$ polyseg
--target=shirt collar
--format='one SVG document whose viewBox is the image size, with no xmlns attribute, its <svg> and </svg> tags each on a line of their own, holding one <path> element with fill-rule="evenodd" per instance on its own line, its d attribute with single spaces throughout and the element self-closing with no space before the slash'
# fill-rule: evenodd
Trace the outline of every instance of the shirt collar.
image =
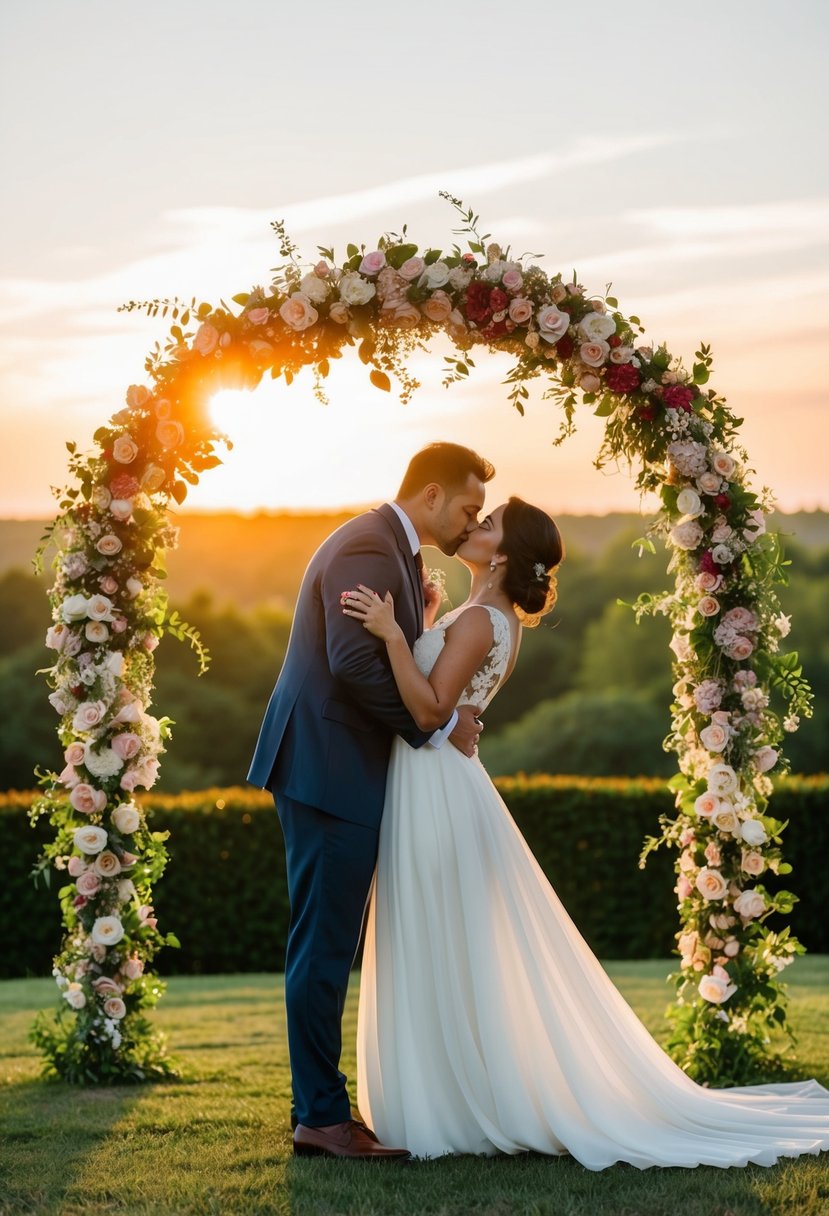
<svg viewBox="0 0 829 1216">
<path fill-rule="evenodd" d="M 409 517 L 404 511 L 396 502 L 392 501 L 390 505 L 397 515 L 401 522 L 410 545 L 413 556 L 419 552 L 420 548 L 420 541 L 416 531 Z"/>
</svg>

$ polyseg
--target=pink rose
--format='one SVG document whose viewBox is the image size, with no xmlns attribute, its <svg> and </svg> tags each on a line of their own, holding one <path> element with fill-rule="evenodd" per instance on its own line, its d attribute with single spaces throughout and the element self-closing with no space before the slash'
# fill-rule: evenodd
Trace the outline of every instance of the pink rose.
<svg viewBox="0 0 829 1216">
<path fill-rule="evenodd" d="M 414 256 L 403 262 L 398 271 L 399 275 L 408 282 L 413 281 L 421 276 L 425 270 L 425 262 L 422 257 Z"/>
<path fill-rule="evenodd" d="M 142 926 L 146 926 L 150 928 L 157 928 L 157 919 L 153 914 L 155 909 L 149 905 L 141 905 L 138 910 L 138 914 L 139 920 Z"/>
<path fill-rule="evenodd" d="M 754 613 L 750 610 L 741 606 L 728 609 L 723 618 L 723 622 L 741 633 L 752 632 L 758 629 L 759 623 Z"/>
<path fill-rule="evenodd" d="M 319 314 L 305 294 L 301 292 L 295 292 L 280 306 L 279 313 L 282 319 L 291 329 L 297 332 L 302 331 L 315 323 L 318 319 Z"/>
<path fill-rule="evenodd" d="M 715 592 L 721 587 L 724 580 L 722 574 L 717 574 L 707 571 L 702 571 L 696 576 L 695 584 L 698 589 L 705 592 Z"/>
<path fill-rule="evenodd" d="M 720 610 L 720 605 L 718 600 L 712 595 L 706 595 L 700 599 L 696 607 L 702 616 L 709 617 L 715 616 Z"/>
<path fill-rule="evenodd" d="M 142 644 L 147 651 L 151 653 L 156 649 L 159 643 L 159 639 L 155 634 L 147 633 L 144 637 Z"/>
<path fill-rule="evenodd" d="M 106 704 L 102 701 L 82 702 L 76 710 L 73 719 L 73 727 L 77 730 L 83 732 L 91 730 L 100 724 L 106 712 Z"/>
<path fill-rule="evenodd" d="M 759 773 L 764 773 L 772 769 L 776 764 L 778 760 L 778 752 L 770 746 L 763 746 L 755 751 L 753 754 L 754 765 Z"/>
<path fill-rule="evenodd" d="M 172 419 L 158 421 L 155 434 L 159 443 L 164 449 L 169 450 L 181 445 L 185 437 L 184 428 L 180 421 Z"/>
<path fill-rule="evenodd" d="M 70 803 L 75 810 L 82 814 L 89 815 L 103 811 L 106 805 L 107 799 L 106 793 L 93 787 L 87 783 L 78 783 L 71 791 L 69 798 Z"/>
<path fill-rule="evenodd" d="M 108 596 L 115 594 L 118 590 L 119 585 L 116 579 L 111 575 L 105 575 L 99 582 L 99 586 L 101 591 Z"/>
<path fill-rule="evenodd" d="M 714 841 L 710 841 L 705 848 L 705 857 L 709 865 L 716 867 L 720 865 L 722 860 L 720 850 L 718 846 Z"/>
<path fill-rule="evenodd" d="M 88 868 L 83 859 L 77 856 L 70 856 L 67 867 L 69 875 L 76 878 L 85 873 Z"/>
<path fill-rule="evenodd" d="M 708 495 L 713 495 L 719 493 L 722 483 L 721 477 L 716 473 L 712 471 L 705 471 L 697 478 L 697 485 L 700 491 Z"/>
<path fill-rule="evenodd" d="M 330 272 L 330 268 L 327 262 L 322 259 L 316 263 L 314 267 L 314 273 L 318 278 L 323 279 L 327 278 Z"/>
<path fill-rule="evenodd" d="M 566 333 L 570 323 L 570 318 L 568 314 L 559 310 L 555 305 L 549 305 L 541 309 L 537 315 L 536 320 L 541 338 L 548 343 L 554 343 Z"/>
<path fill-rule="evenodd" d="M 508 312 L 509 318 L 516 324 L 522 325 L 527 323 L 532 315 L 533 311 L 533 305 L 531 301 L 521 297 L 516 297 L 510 301 Z"/>
<path fill-rule="evenodd" d="M 127 761 L 135 757 L 141 749 L 141 741 L 139 736 L 132 732 L 124 732 L 115 736 L 112 741 L 112 749 L 122 760 Z"/>
<path fill-rule="evenodd" d="M 123 546 L 121 541 L 115 534 L 109 533 L 101 537 L 96 544 L 96 550 L 104 556 L 111 557 L 117 555 L 121 550 Z"/>
<path fill-rule="evenodd" d="M 101 976 L 92 981 L 92 986 L 98 995 L 110 996 L 108 995 L 116 996 L 120 995 L 122 989 L 112 978 L 105 976 Z"/>
<path fill-rule="evenodd" d="M 710 752 L 721 752 L 725 747 L 728 741 L 729 735 L 728 731 L 720 724 L 716 723 L 712 723 L 700 731 L 700 740 L 704 747 Z"/>
<path fill-rule="evenodd" d="M 330 305 L 329 314 L 329 319 L 336 324 L 347 324 L 349 317 L 349 312 L 347 307 L 339 301 L 336 301 Z"/>
<path fill-rule="evenodd" d="M 735 661 L 744 661 L 754 652 L 754 643 L 747 637 L 738 635 L 726 649 L 725 652 L 728 657 Z"/>
<path fill-rule="evenodd" d="M 133 955 L 123 963 L 121 970 L 126 978 L 132 980 L 138 978 L 143 974 L 144 968 L 143 961 Z"/>
<path fill-rule="evenodd" d="M 74 766 L 67 764 L 59 775 L 58 780 L 68 788 L 72 788 L 79 784 L 81 779 Z"/>
<path fill-rule="evenodd" d="M 104 1011 L 108 1018 L 119 1019 L 124 1017 L 126 1013 L 126 1007 L 123 1000 L 119 997 L 113 996 L 104 1001 Z"/>
<path fill-rule="evenodd" d="M 126 769 L 121 776 L 120 781 L 120 788 L 125 791 L 130 792 L 134 791 L 138 782 L 138 777 L 134 770 L 130 769 Z"/>
<path fill-rule="evenodd" d="M 78 893 L 88 899 L 93 897 L 99 892 L 101 885 L 101 878 L 92 870 L 87 870 L 77 877 L 76 886 Z"/>
<path fill-rule="evenodd" d="M 376 276 L 383 268 L 386 264 L 386 257 L 383 251 L 377 250 L 366 254 L 362 259 L 359 268 L 359 272 L 368 277 Z"/>
<path fill-rule="evenodd" d="M 68 764 L 75 765 L 83 763 L 85 752 L 84 745 L 80 742 L 73 742 L 65 749 L 64 758 Z"/>
<path fill-rule="evenodd" d="M 449 296 L 442 290 L 438 289 L 421 305 L 421 310 L 428 319 L 436 323 L 443 323 L 448 317 L 452 311 L 452 302 Z"/>
<path fill-rule="evenodd" d="M 138 454 L 138 446 L 130 434 L 124 433 L 117 438 L 113 444 L 112 451 L 113 458 L 119 463 L 124 464 L 128 464 L 133 462 Z"/>
<path fill-rule="evenodd" d="M 512 293 L 518 293 L 523 285 L 523 277 L 520 271 L 515 268 L 510 268 L 504 272 L 501 282 L 504 288 Z"/>
<path fill-rule="evenodd" d="M 112 622 L 112 628 L 114 633 L 119 634 L 125 632 L 128 626 L 128 621 L 126 617 L 122 615 L 117 615 Z"/>
<path fill-rule="evenodd" d="M 693 886 L 686 874 L 681 874 L 678 879 L 676 890 L 677 895 L 680 902 L 684 900 L 690 896 L 693 890 Z"/>
<path fill-rule="evenodd" d="M 213 353 L 219 341 L 219 331 L 212 324 L 205 322 L 199 328 L 193 340 L 193 350 L 203 356 L 207 356 Z"/>
<path fill-rule="evenodd" d="M 579 377 L 579 387 L 586 393 L 593 393 L 598 392 L 601 386 L 601 380 L 595 373 L 585 372 Z"/>
<path fill-rule="evenodd" d="M 604 365 L 610 350 L 608 343 L 603 340 L 582 343 L 580 350 L 581 361 L 591 367 L 600 367 Z"/>
<path fill-rule="evenodd" d="M 266 307 L 259 307 L 250 310 L 246 313 L 246 317 L 252 325 L 260 325 L 266 323 L 270 316 L 270 310 Z"/>
</svg>

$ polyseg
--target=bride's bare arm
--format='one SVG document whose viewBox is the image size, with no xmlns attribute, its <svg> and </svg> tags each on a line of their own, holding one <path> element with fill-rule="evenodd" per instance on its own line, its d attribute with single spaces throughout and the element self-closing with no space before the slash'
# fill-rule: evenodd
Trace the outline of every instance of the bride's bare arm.
<svg viewBox="0 0 829 1216">
<path fill-rule="evenodd" d="M 460 696 L 492 647 L 493 629 L 489 613 L 481 606 L 471 606 L 446 630 L 444 647 L 428 679 L 419 671 L 403 634 L 394 617 L 393 600 L 389 592 L 383 601 L 369 588 L 361 586 L 343 597 L 344 613 L 357 619 L 371 632 L 385 641 L 394 677 L 404 704 L 421 730 L 433 730 L 445 722 L 455 708 Z"/>
</svg>

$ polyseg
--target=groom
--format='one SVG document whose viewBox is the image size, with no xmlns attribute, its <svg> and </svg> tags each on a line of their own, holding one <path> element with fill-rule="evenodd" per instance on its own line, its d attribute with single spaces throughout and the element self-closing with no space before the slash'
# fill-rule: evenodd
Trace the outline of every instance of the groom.
<svg viewBox="0 0 829 1216">
<path fill-rule="evenodd" d="M 285 842 L 291 917 L 286 957 L 285 990 L 295 1118 L 294 1154 L 365 1158 L 406 1158 L 407 1150 L 384 1147 L 364 1125 L 352 1119 L 344 1074 L 340 1071 L 341 1025 L 349 972 L 358 944 L 376 858 L 390 748 L 396 733 L 413 747 L 445 745 L 447 739 L 466 755 L 473 754 L 481 728 L 471 707 L 461 707 L 432 737 L 420 732 L 400 699 L 382 643 L 341 610 L 340 594 L 362 582 L 394 597 L 396 617 L 411 647 L 424 628 L 420 544 L 432 544 L 451 556 L 475 526 L 494 467 L 471 450 L 452 443 L 434 443 L 413 456 L 395 501 L 356 517 L 329 536 L 310 561 L 301 585 L 286 656 L 261 728 L 247 780 L 274 793 Z"/>
</svg>

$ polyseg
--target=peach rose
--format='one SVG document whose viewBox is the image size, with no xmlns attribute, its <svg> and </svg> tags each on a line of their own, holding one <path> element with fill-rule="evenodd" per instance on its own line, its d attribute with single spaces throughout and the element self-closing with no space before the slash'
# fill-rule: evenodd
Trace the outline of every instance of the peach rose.
<svg viewBox="0 0 829 1216">
<path fill-rule="evenodd" d="M 73 742 L 64 750 L 64 758 L 67 764 L 76 765 L 83 763 L 85 752 L 84 744 L 80 742 Z"/>
<path fill-rule="evenodd" d="M 121 872 L 121 864 L 115 853 L 110 850 L 103 850 L 96 858 L 94 865 L 95 872 L 102 877 L 110 878 L 115 877 Z"/>
<path fill-rule="evenodd" d="M 142 960 L 134 956 L 132 956 L 123 963 L 121 970 L 126 978 L 132 980 L 142 976 L 144 969 L 144 965 Z"/>
<path fill-rule="evenodd" d="M 248 321 L 253 325 L 261 325 L 267 322 L 270 316 L 270 310 L 266 307 L 257 307 L 248 311 L 245 315 Z"/>
<path fill-rule="evenodd" d="M 167 477 L 165 470 L 158 465 L 150 464 L 145 469 L 141 475 L 140 480 L 142 489 L 148 494 L 154 493 L 161 489 L 165 482 Z"/>
<path fill-rule="evenodd" d="M 164 449 L 169 450 L 181 445 L 185 437 L 184 428 L 180 421 L 172 419 L 158 421 L 155 434 L 159 443 Z"/>
<path fill-rule="evenodd" d="M 200 355 L 205 356 L 212 354 L 219 342 L 219 332 L 216 327 L 208 322 L 204 322 L 199 328 L 193 340 L 193 350 Z"/>
<path fill-rule="evenodd" d="M 92 981 L 92 987 L 98 995 L 110 996 L 119 996 L 122 990 L 118 984 L 112 978 L 105 976 L 101 976 Z"/>
<path fill-rule="evenodd" d="M 697 876 L 695 886 L 707 901 L 720 900 L 726 895 L 728 888 L 725 880 L 719 871 L 708 867 L 703 867 Z"/>
<path fill-rule="evenodd" d="M 595 373 L 589 372 L 584 372 L 579 378 L 579 387 L 586 393 L 593 393 L 598 392 L 601 387 L 601 380 Z"/>
<path fill-rule="evenodd" d="M 399 275 L 408 282 L 412 282 L 420 277 L 425 271 L 425 262 L 423 258 L 418 256 L 413 256 L 403 262 L 398 271 Z"/>
<path fill-rule="evenodd" d="M 722 801 L 720 805 L 712 816 L 712 822 L 723 833 L 737 837 L 740 835 L 740 827 L 739 820 L 730 802 Z"/>
<path fill-rule="evenodd" d="M 315 323 L 318 319 L 318 313 L 307 296 L 301 292 L 295 292 L 280 306 L 279 313 L 282 319 L 291 329 L 297 332 L 302 331 Z"/>
<path fill-rule="evenodd" d="M 112 996 L 105 1001 L 103 1006 L 105 1014 L 110 1018 L 115 1019 L 122 1019 L 126 1014 L 126 1007 L 124 1002 L 120 997 Z"/>
<path fill-rule="evenodd" d="M 700 741 L 707 751 L 712 752 L 721 752 L 725 747 L 729 738 L 729 732 L 724 726 L 713 722 L 700 731 Z"/>
<path fill-rule="evenodd" d="M 88 621 L 84 631 L 86 639 L 94 644 L 100 644 L 106 641 L 109 636 L 109 631 L 107 625 L 100 621 Z"/>
<path fill-rule="evenodd" d="M 451 299 L 443 290 L 437 289 L 421 306 L 421 310 L 428 319 L 436 323 L 442 323 L 449 317 L 453 307 Z"/>
<path fill-rule="evenodd" d="M 722 575 L 712 573 L 708 571 L 702 571 L 696 576 L 695 584 L 698 589 L 705 592 L 715 592 L 721 587 L 724 580 Z"/>
<path fill-rule="evenodd" d="M 743 849 L 741 855 L 741 868 L 743 872 L 753 876 L 757 876 L 761 874 L 765 868 L 765 861 L 761 853 L 755 850 L 751 850 Z"/>
<path fill-rule="evenodd" d="M 106 575 L 100 579 L 99 585 L 101 590 L 106 596 L 110 596 L 117 592 L 119 586 L 117 580 L 111 575 Z"/>
<path fill-rule="evenodd" d="M 701 615 L 705 617 L 711 617 L 717 615 L 720 610 L 720 604 L 714 595 L 707 595 L 698 600 L 697 608 Z"/>
<path fill-rule="evenodd" d="M 701 473 L 697 479 L 697 485 L 700 491 L 708 495 L 713 495 L 719 493 L 722 483 L 722 478 L 716 473 L 710 470 Z"/>
<path fill-rule="evenodd" d="M 97 542 L 95 547 L 98 552 L 104 556 L 111 557 L 116 556 L 121 550 L 123 546 L 121 541 L 114 533 L 108 533 L 101 537 Z"/>
<path fill-rule="evenodd" d="M 126 403 L 131 409 L 141 408 L 147 404 L 151 396 L 150 392 L 144 385 L 130 385 L 126 392 Z"/>
<path fill-rule="evenodd" d="M 730 479 L 736 468 L 736 462 L 731 456 L 724 452 L 719 451 L 711 452 L 711 463 L 713 471 L 726 480 Z"/>
<path fill-rule="evenodd" d="M 124 464 L 128 464 L 133 462 L 138 454 L 138 446 L 130 434 L 124 433 L 119 436 L 113 444 L 112 451 L 113 458 L 119 463 Z"/>
<path fill-rule="evenodd" d="M 139 920 L 143 926 L 153 928 L 157 928 L 157 918 L 153 915 L 154 911 L 153 907 L 149 905 L 141 905 L 138 910 Z"/>
<path fill-rule="evenodd" d="M 695 811 L 700 817 L 709 818 L 714 814 L 719 807 L 720 803 L 719 797 L 714 793 L 709 790 L 698 797 L 695 801 Z"/>
<path fill-rule="evenodd" d="M 421 323 L 421 314 L 419 309 L 407 300 L 395 308 L 389 317 L 389 321 L 393 326 L 403 329 L 412 329 Z"/>
<path fill-rule="evenodd" d="M 124 803 L 116 807 L 112 814 L 112 819 L 113 823 L 120 833 L 126 835 L 134 833 L 140 825 L 140 814 L 136 807 L 131 803 Z"/>
<path fill-rule="evenodd" d="M 716 965 L 710 975 L 703 976 L 699 983 L 698 990 L 703 999 L 712 1003 L 721 1004 L 737 991 L 737 985 L 731 982 L 728 974 L 723 967 Z"/>
<path fill-rule="evenodd" d="M 586 365 L 596 368 L 603 366 L 606 360 L 610 350 L 608 343 L 603 340 L 582 343 L 580 350 L 580 358 Z"/>
<path fill-rule="evenodd" d="M 527 323 L 532 315 L 533 311 L 533 305 L 531 301 L 521 297 L 517 297 L 510 301 L 508 312 L 509 318 L 516 324 L 522 325 Z"/>
<path fill-rule="evenodd" d="M 78 1010 L 82 1008 L 86 1005 L 86 997 L 80 984 L 76 982 L 72 982 L 63 990 L 62 995 L 71 1008 Z"/>
</svg>

